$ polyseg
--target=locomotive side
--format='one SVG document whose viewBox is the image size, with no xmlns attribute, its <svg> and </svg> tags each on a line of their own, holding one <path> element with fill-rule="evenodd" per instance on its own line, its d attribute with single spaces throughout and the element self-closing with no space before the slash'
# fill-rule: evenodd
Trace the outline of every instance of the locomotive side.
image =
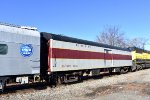
<svg viewBox="0 0 150 100">
<path fill-rule="evenodd" d="M 131 48 L 130 48 L 132 52 L 132 56 L 133 66 L 133 68 L 134 66 L 133 71 L 142 69 L 147 68 L 149 68 L 150 66 L 150 52 L 149 51 L 134 47 L 133 47 Z"/>
<path fill-rule="evenodd" d="M 79 80 L 85 75 L 99 75 L 101 71 L 102 72 L 104 71 L 108 71 L 112 72 L 113 71 L 118 72 L 123 71 L 123 72 L 127 71 L 131 68 L 132 64 L 132 58 L 131 53 L 128 49 L 120 48 L 112 46 L 101 44 L 94 42 L 78 39 L 64 36 L 47 33 L 41 33 L 43 38 L 48 46 L 45 50 L 48 50 L 47 57 L 48 57 L 47 61 L 47 71 L 44 71 L 48 74 L 49 78 L 47 78 L 51 81 L 54 81 L 55 83 L 59 82 L 63 83 L 64 82 L 70 82 L 74 81 Z"/>
</svg>

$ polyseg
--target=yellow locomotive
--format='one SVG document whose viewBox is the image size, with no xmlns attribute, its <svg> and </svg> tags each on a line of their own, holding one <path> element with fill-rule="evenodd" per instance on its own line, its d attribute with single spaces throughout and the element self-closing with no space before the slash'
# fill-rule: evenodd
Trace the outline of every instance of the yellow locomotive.
<svg viewBox="0 0 150 100">
<path fill-rule="evenodd" d="M 131 47 L 133 48 L 129 48 L 131 49 L 132 57 L 133 64 L 132 69 L 132 71 L 138 70 L 150 67 L 150 51 L 149 51 L 135 47 Z"/>
</svg>

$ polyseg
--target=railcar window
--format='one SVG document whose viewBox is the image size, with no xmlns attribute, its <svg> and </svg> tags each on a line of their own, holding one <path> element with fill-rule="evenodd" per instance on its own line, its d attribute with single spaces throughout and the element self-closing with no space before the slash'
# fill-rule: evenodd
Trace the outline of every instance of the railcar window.
<svg viewBox="0 0 150 100">
<path fill-rule="evenodd" d="M 8 51 L 8 46 L 5 44 L 0 44 L 0 55 L 6 55 Z"/>
</svg>

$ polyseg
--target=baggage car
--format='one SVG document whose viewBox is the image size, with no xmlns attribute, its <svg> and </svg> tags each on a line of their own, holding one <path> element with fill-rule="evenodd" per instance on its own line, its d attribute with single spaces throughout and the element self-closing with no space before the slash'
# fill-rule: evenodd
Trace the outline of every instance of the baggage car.
<svg viewBox="0 0 150 100">
<path fill-rule="evenodd" d="M 84 75 L 86 74 L 99 75 L 102 71 L 106 70 L 113 71 L 118 71 L 118 73 L 121 69 L 122 71 L 126 71 L 130 69 L 132 65 L 132 58 L 131 53 L 128 49 L 116 47 L 108 45 L 98 43 L 85 40 L 78 39 L 70 37 L 59 35 L 52 34 L 48 33 L 41 33 L 41 45 L 42 51 L 46 50 L 44 51 L 46 52 L 41 52 L 41 62 L 42 66 L 47 66 L 47 67 L 44 73 L 48 73 L 50 80 L 60 81 L 62 82 L 73 81 L 79 79 Z"/>
</svg>

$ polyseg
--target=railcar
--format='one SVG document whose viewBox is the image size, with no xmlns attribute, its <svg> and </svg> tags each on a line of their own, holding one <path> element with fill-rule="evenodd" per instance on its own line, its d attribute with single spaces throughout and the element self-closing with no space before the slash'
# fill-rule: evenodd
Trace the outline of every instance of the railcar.
<svg viewBox="0 0 150 100">
<path fill-rule="evenodd" d="M 132 53 L 132 54 L 133 67 L 132 65 L 133 69 L 132 68 L 133 71 L 142 69 L 147 68 L 149 68 L 150 66 L 150 51 L 149 51 L 135 47 L 131 47 L 130 49 Z"/>
<path fill-rule="evenodd" d="M 18 26 L 7 24 L 0 23 L 0 69 L 1 67 L 0 74 L 0 89 L 3 91 L 7 83 L 16 83 L 25 84 L 33 82 L 39 82 L 44 81 L 55 84 L 73 82 L 78 80 L 82 80 L 82 76 L 92 76 L 99 75 L 103 72 L 110 72 L 108 73 L 117 72 L 124 73 L 130 70 L 134 70 L 132 66 L 132 60 L 133 58 L 129 49 L 112 46 L 98 43 L 90 41 L 74 38 L 50 33 L 42 32 L 37 31 L 37 29 L 32 27 Z"/>
<path fill-rule="evenodd" d="M 123 72 L 127 71 L 131 68 L 132 64 L 132 58 L 131 53 L 128 49 L 116 47 L 108 45 L 98 43 L 85 40 L 78 39 L 70 37 L 48 33 L 41 33 L 41 46 L 42 50 L 41 55 L 41 65 L 45 71 L 43 69 L 43 73 L 47 73 L 48 77 L 47 76 L 48 80 L 53 81 L 57 83 L 62 82 L 71 82 L 76 80 L 80 80 L 83 75 L 98 75 L 101 73 L 99 72 L 107 71 L 107 70 L 111 72 L 113 71 L 118 72 L 123 71 Z M 42 75 L 45 76 L 47 75 Z"/>
<path fill-rule="evenodd" d="M 15 81 L 15 82 L 23 84 L 24 83 L 29 83 L 29 80 L 33 79 L 34 81 L 35 77 L 40 77 L 40 37 L 40 33 L 34 28 L 22 26 L 17 26 L 9 24 L 0 23 L 0 89 L 3 91 L 8 81 Z"/>
</svg>

